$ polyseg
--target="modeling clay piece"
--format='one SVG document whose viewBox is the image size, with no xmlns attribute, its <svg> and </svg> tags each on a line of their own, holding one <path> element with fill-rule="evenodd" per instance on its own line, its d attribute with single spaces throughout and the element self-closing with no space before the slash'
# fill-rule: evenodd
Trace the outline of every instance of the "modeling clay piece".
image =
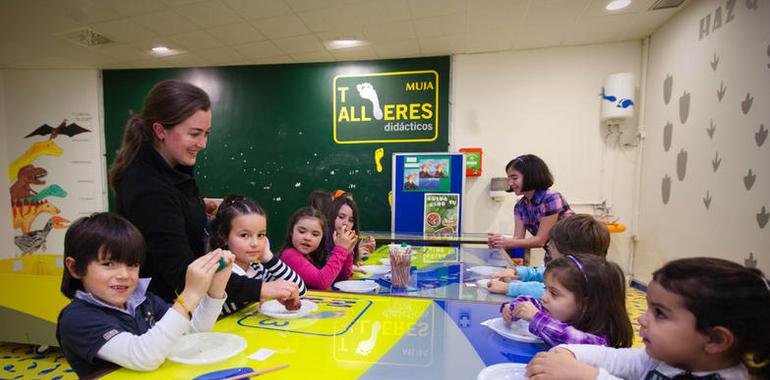
<svg viewBox="0 0 770 380">
<path fill-rule="evenodd" d="M 217 270 L 217 272 L 218 272 L 226 268 L 227 267 L 227 263 L 223 257 L 220 257 L 219 262 L 219 266 Z"/>
</svg>

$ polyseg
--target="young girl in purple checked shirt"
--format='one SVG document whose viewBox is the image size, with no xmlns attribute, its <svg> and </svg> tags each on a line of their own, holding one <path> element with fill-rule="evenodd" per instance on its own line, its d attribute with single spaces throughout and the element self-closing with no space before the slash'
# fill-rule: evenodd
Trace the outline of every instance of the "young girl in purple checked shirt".
<svg viewBox="0 0 770 380">
<path fill-rule="evenodd" d="M 513 238 L 506 238 L 502 235 L 490 233 L 488 237 L 488 244 L 490 248 L 501 248 L 505 249 L 518 248 L 538 248 L 543 247 L 548 239 L 551 228 L 560 220 L 574 213 L 561 193 L 549 189 L 554 183 L 553 177 L 544 161 L 535 155 L 527 154 L 518 157 L 510 161 L 505 167 L 508 180 L 509 190 L 522 197 L 514 206 L 515 226 Z M 546 253 L 545 261 L 546 265 L 550 259 Z M 532 236 L 524 238 L 528 230 Z"/>
<path fill-rule="evenodd" d="M 529 331 L 550 345 L 567 344 L 591 344 L 614 347 L 630 347 L 633 337 L 633 332 L 625 305 L 625 288 L 623 272 L 617 265 L 595 255 L 568 255 L 553 260 L 547 265 L 544 276 L 546 292 L 539 300 L 528 296 L 521 296 L 509 303 L 502 305 L 502 316 L 507 323 L 520 319 L 529 321 Z"/>
</svg>

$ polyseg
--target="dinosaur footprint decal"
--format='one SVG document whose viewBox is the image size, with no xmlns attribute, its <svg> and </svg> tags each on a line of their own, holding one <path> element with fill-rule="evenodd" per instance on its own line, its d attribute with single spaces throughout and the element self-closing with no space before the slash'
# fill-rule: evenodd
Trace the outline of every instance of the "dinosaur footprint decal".
<svg viewBox="0 0 770 380">
<path fill-rule="evenodd" d="M 721 163 L 721 159 L 718 152 L 717 151 L 713 160 L 712 158 L 712 164 L 713 170 L 715 173 L 718 169 Z"/>
<path fill-rule="evenodd" d="M 720 87 L 717 91 L 718 102 L 719 100 L 720 104 L 726 92 L 726 88 L 727 89 L 723 82 L 721 82 Z"/>
<path fill-rule="evenodd" d="M 716 54 L 716 52 L 715 52 L 712 60 L 710 63 L 710 65 L 713 71 L 716 71 L 719 63 L 719 58 Z"/>
<path fill-rule="evenodd" d="M 669 120 L 664 127 L 663 134 L 664 140 L 663 138 L 663 143 L 664 151 L 668 152 L 671 146 L 673 127 L 672 123 Z"/>
<path fill-rule="evenodd" d="M 677 176 L 679 181 L 683 181 L 685 177 L 687 168 L 687 163 L 688 153 L 682 148 L 677 156 Z"/>
<path fill-rule="evenodd" d="M 759 8 L 758 7 L 759 0 L 746 0 L 746 8 L 750 10 L 755 11 Z"/>
<path fill-rule="evenodd" d="M 713 140 L 713 137 L 716 129 L 716 125 L 714 124 L 713 119 L 710 122 L 710 127 L 708 128 L 706 128 L 707 133 L 709 137 L 709 138 Z"/>
<path fill-rule="evenodd" d="M 746 189 L 748 192 L 752 188 L 755 182 L 756 178 L 756 174 L 753 173 L 751 168 L 750 168 L 747 175 L 743 177 L 743 181 Z"/>
<path fill-rule="evenodd" d="M 704 198 L 703 199 L 704 204 L 707 210 L 711 207 L 710 206 L 712 199 L 708 190 Z"/>
<path fill-rule="evenodd" d="M 662 180 L 661 189 L 662 200 L 664 205 L 668 203 L 670 199 L 671 189 L 671 178 L 670 178 L 667 173 Z"/>
<path fill-rule="evenodd" d="M 768 130 L 764 128 L 764 124 L 761 124 L 759 129 L 755 134 L 755 140 L 758 147 L 762 146 L 766 139 L 768 134 Z"/>
<path fill-rule="evenodd" d="M 752 97 L 750 93 L 747 93 L 745 98 L 741 103 L 741 110 L 742 110 L 744 114 L 748 114 L 752 106 L 754 98 Z"/>
<path fill-rule="evenodd" d="M 679 100 L 679 108 L 680 120 L 682 124 L 685 124 L 688 119 L 689 115 L 690 101 L 690 94 L 685 90 L 683 94 Z"/>
<path fill-rule="evenodd" d="M 664 81 L 663 92 L 664 90 L 664 102 L 666 105 L 669 104 L 671 98 L 672 92 L 673 79 L 671 75 L 667 75 Z M 769 53 L 770 51 L 770 46 L 769 48 Z"/>
<path fill-rule="evenodd" d="M 767 224 L 770 219 L 770 213 L 768 213 L 765 206 L 762 206 L 760 213 L 756 213 L 756 219 L 758 224 L 760 228 L 764 228 Z"/>
</svg>

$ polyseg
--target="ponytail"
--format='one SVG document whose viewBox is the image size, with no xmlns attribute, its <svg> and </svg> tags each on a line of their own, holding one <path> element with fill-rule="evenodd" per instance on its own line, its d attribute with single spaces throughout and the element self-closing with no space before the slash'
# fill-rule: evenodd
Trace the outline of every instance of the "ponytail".
<svg viewBox="0 0 770 380">
<path fill-rule="evenodd" d="M 152 141 L 152 137 L 150 128 L 145 128 L 143 120 L 141 116 L 135 114 L 129 119 L 125 128 L 124 134 L 121 146 L 111 167 L 108 174 L 110 187 L 114 193 L 116 192 L 122 178 L 123 173 L 127 167 L 134 159 L 141 145 L 146 142 Z"/>
</svg>

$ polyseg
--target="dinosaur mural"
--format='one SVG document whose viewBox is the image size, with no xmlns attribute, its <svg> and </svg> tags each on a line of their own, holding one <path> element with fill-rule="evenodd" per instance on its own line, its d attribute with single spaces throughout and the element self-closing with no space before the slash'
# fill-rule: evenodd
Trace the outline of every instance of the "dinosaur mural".
<svg viewBox="0 0 770 380">
<path fill-rule="evenodd" d="M 60 213 L 60 209 L 46 201 L 32 202 L 24 201 L 20 201 L 12 206 L 13 222 L 13 229 L 21 229 L 22 234 L 30 233 L 31 225 L 40 213 L 47 213 L 53 215 L 57 215 Z"/>
<path fill-rule="evenodd" d="M 61 211 L 57 206 L 49 202 L 46 198 L 51 197 L 65 198 L 68 194 L 62 187 L 56 184 L 49 185 L 38 192 L 33 186 L 46 186 L 46 178 L 49 173 L 47 169 L 33 165 L 34 161 L 43 154 L 56 157 L 62 156 L 63 151 L 53 140 L 62 135 L 70 137 L 91 131 L 74 123 L 67 123 L 66 118 L 56 128 L 44 123 L 23 138 L 38 136 L 48 137 L 45 141 L 34 142 L 26 151 L 8 165 L 8 175 L 9 181 L 15 181 L 10 187 L 10 192 L 12 208 L 13 228 L 20 230 L 21 234 L 15 236 L 14 243 L 19 248 L 21 256 L 33 254 L 41 249 L 45 250 L 47 238 L 52 230 L 66 229 L 71 221 L 59 215 Z M 33 224 L 39 215 L 44 213 L 51 215 L 42 229 L 32 230 Z"/>
<path fill-rule="evenodd" d="M 57 216 L 52 216 L 47 222 L 45 226 L 42 230 L 35 230 L 23 235 L 16 236 L 14 240 L 15 245 L 21 250 L 21 256 L 29 255 L 41 249 L 46 250 L 46 240 L 48 235 L 52 229 L 63 229 L 69 226 L 70 221 L 64 218 Z"/>
<path fill-rule="evenodd" d="M 61 156 L 63 152 L 61 148 L 57 146 L 53 140 L 48 140 L 46 141 L 34 143 L 27 151 L 14 161 L 8 165 L 8 180 L 13 181 L 17 176 L 21 168 L 31 164 L 36 159 L 41 155 Z"/>
<path fill-rule="evenodd" d="M 37 192 L 32 189 L 31 185 L 45 185 L 45 180 L 44 179 L 47 175 L 47 171 L 42 168 L 38 168 L 31 165 L 27 165 L 19 169 L 17 179 L 17 181 L 10 187 L 11 199 L 13 205 L 18 199 L 29 197 L 37 194 Z"/>
</svg>

